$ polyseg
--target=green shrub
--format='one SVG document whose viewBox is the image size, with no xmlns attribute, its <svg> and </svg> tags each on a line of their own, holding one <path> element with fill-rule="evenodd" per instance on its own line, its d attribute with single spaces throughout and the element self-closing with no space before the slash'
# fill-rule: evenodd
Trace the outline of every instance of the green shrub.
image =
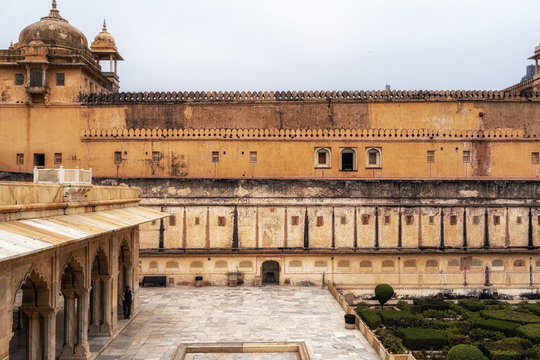
<svg viewBox="0 0 540 360">
<path fill-rule="evenodd" d="M 520 326 L 518 323 L 500 320 L 492 319 L 484 319 L 480 320 L 474 324 L 477 328 L 478 327 L 489 330 L 498 331 L 503 333 L 507 336 L 514 336 L 516 333 L 516 329 Z"/>
<path fill-rule="evenodd" d="M 396 305 L 397 308 L 401 310 L 410 311 L 410 309 L 411 305 L 407 302 L 402 300 L 400 300 Z"/>
<path fill-rule="evenodd" d="M 536 323 L 540 323 L 540 317 L 535 315 L 515 311 L 499 310 L 487 310 L 482 312 L 482 315 L 487 318 L 490 318 L 499 320 L 510 321 L 522 324 Z"/>
<path fill-rule="evenodd" d="M 461 344 L 463 345 L 456 345 L 450 349 L 447 355 L 447 360 L 483 360 L 484 358 L 483 354 L 476 346 Z"/>
<path fill-rule="evenodd" d="M 422 311 L 422 316 L 426 318 L 444 319 L 451 318 L 457 318 L 458 314 L 451 310 L 443 311 L 429 309 L 423 312 Z"/>
<path fill-rule="evenodd" d="M 359 311 L 358 313 L 361 318 L 366 324 L 369 328 L 373 330 L 378 328 L 381 324 L 381 319 L 378 314 L 374 311 L 370 310 Z"/>
<path fill-rule="evenodd" d="M 490 330 L 488 330 L 480 328 L 474 328 L 468 333 L 470 338 L 471 338 L 471 341 L 475 342 L 479 342 L 483 341 L 487 339 L 495 341 L 505 338 L 505 336 L 502 332 Z"/>
<path fill-rule="evenodd" d="M 386 284 L 380 284 L 375 287 L 375 296 L 381 305 L 382 308 L 386 302 L 394 295 L 394 290 L 390 285 Z"/>
<path fill-rule="evenodd" d="M 469 344 L 470 342 L 470 340 L 468 336 L 461 334 L 451 334 L 449 335 L 448 336 L 449 344 L 452 346 L 456 346 L 462 344 Z"/>
<path fill-rule="evenodd" d="M 365 302 L 359 302 L 356 306 L 356 312 L 359 313 L 362 311 L 370 309 L 369 308 L 369 304 L 368 304 Z"/>
<path fill-rule="evenodd" d="M 402 339 L 404 344 L 407 348 L 412 350 L 431 349 L 437 350 L 443 348 L 447 343 L 447 339 L 444 333 L 432 329 L 420 328 L 405 328 L 399 330 L 399 335 Z"/>
<path fill-rule="evenodd" d="M 517 328 L 517 334 L 529 340 L 533 343 L 536 344 L 540 344 L 540 324 L 526 324 L 528 325 L 524 325 Z"/>
<path fill-rule="evenodd" d="M 532 344 L 529 340 L 520 338 L 505 338 L 497 342 L 485 343 L 480 345 L 489 356 L 490 359 L 506 360 L 507 359 L 533 359 L 537 358 L 536 351 L 532 348 Z"/>
<path fill-rule="evenodd" d="M 481 300 L 474 298 L 470 298 L 468 299 L 463 299 L 458 301 L 458 305 L 467 310 L 475 312 L 483 310 L 487 307 L 486 306 Z"/>
<path fill-rule="evenodd" d="M 441 299 L 433 298 L 428 298 L 426 299 L 414 299 L 413 302 L 416 305 L 420 306 L 422 312 L 429 309 L 434 310 L 440 310 L 445 311 L 449 309 L 450 307 L 449 303 Z"/>
<path fill-rule="evenodd" d="M 538 316 L 540 316 L 540 303 L 531 304 L 529 303 L 524 302 L 517 305 L 521 308 L 526 309 L 532 313 Z"/>
<path fill-rule="evenodd" d="M 400 354 L 404 353 L 402 339 L 394 335 L 391 330 L 382 328 L 376 329 L 376 334 L 382 343 L 385 348 L 391 353 L 396 354 Z"/>
<path fill-rule="evenodd" d="M 513 350 L 493 350 L 495 351 L 490 351 L 489 354 L 491 360 L 522 360 L 521 355 L 519 351 Z"/>
<path fill-rule="evenodd" d="M 378 314 L 382 321 L 384 325 L 388 326 L 403 327 L 421 327 L 424 321 L 422 318 L 407 311 L 387 310 L 381 310 Z"/>
</svg>

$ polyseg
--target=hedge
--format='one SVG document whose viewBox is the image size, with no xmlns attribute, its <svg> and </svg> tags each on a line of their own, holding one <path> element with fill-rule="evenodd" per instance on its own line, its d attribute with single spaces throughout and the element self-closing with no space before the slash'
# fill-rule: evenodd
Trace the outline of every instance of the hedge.
<svg viewBox="0 0 540 360">
<path fill-rule="evenodd" d="M 359 314 L 359 315 L 369 328 L 373 330 L 378 328 L 381 324 L 381 319 L 378 314 L 374 311 L 370 310 L 364 310 L 357 313 Z"/>
<path fill-rule="evenodd" d="M 447 339 L 444 333 L 432 329 L 422 328 L 405 328 L 399 330 L 399 334 L 402 339 L 404 344 L 408 349 L 415 350 L 424 350 L 432 349 L 437 350 L 443 348 L 447 343 Z"/>
<path fill-rule="evenodd" d="M 484 358 L 483 354 L 476 346 L 461 344 L 463 345 L 456 345 L 450 349 L 447 355 L 447 360 L 483 360 Z"/>
<path fill-rule="evenodd" d="M 463 299 L 458 301 L 458 305 L 463 308 L 467 310 L 475 312 L 483 310 L 487 307 L 486 306 L 481 300 L 473 298 L 468 298 L 470 299 Z"/>
<path fill-rule="evenodd" d="M 449 309 L 450 308 L 450 304 L 445 301 L 441 299 L 433 298 L 429 298 L 425 299 L 414 299 L 413 302 L 416 305 L 420 306 L 422 312 L 429 309 L 434 310 L 440 310 L 444 311 Z"/>
<path fill-rule="evenodd" d="M 507 321 L 492 319 L 484 319 L 474 323 L 475 327 L 479 327 L 484 329 L 498 331 L 503 333 L 507 336 L 516 336 L 516 329 L 520 326 L 518 323 Z"/>
<path fill-rule="evenodd" d="M 482 315 L 487 318 L 489 318 L 506 321 L 510 321 L 522 324 L 536 323 L 540 323 L 540 317 L 535 315 L 516 311 L 500 310 L 488 310 L 482 312 Z"/>
<path fill-rule="evenodd" d="M 378 312 L 378 314 L 382 321 L 384 325 L 391 327 L 391 326 L 400 327 L 417 327 L 422 325 L 424 321 L 422 318 L 407 311 L 386 310 L 382 310 Z"/>
<path fill-rule="evenodd" d="M 517 328 L 517 332 L 520 336 L 530 340 L 532 343 L 536 344 L 540 344 L 540 324 L 526 324 L 528 325 L 524 325 Z"/>
<path fill-rule="evenodd" d="M 535 351 L 532 347 L 532 344 L 529 340 L 520 338 L 505 338 L 500 341 L 489 343 L 482 343 L 478 345 L 488 354 L 490 359 L 501 360 L 519 360 L 523 359 L 536 358 Z"/>
<path fill-rule="evenodd" d="M 492 360 L 520 360 L 522 359 L 521 354 L 519 351 L 513 350 L 495 350 L 489 352 L 490 358 Z"/>
</svg>

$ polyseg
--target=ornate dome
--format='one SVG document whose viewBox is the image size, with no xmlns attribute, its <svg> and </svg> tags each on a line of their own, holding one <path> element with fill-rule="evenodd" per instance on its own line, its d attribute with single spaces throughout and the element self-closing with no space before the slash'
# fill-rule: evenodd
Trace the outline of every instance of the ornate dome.
<svg viewBox="0 0 540 360">
<path fill-rule="evenodd" d="M 98 44 L 102 46 L 104 45 L 108 45 L 114 47 L 116 46 L 115 41 L 113 37 L 107 30 L 106 23 L 104 19 L 103 27 L 102 31 L 98 34 L 96 36 L 93 43 L 92 44 L 94 47 L 94 44 Z"/>
<path fill-rule="evenodd" d="M 77 48 L 88 48 L 88 43 L 86 38 L 82 32 L 69 24 L 67 20 L 63 19 L 59 14 L 57 9 L 56 0 L 52 0 L 52 8 L 48 16 L 41 18 L 41 20 L 28 26 L 21 31 L 19 38 L 18 47 L 28 44 L 36 38 L 36 34 L 42 42 L 48 45 L 56 45 Z"/>
</svg>

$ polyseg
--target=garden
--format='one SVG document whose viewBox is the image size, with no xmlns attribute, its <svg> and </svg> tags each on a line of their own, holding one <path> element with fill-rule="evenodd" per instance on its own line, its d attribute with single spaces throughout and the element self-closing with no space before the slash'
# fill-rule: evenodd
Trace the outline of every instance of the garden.
<svg viewBox="0 0 540 360">
<path fill-rule="evenodd" d="M 540 359 L 540 303 L 521 302 L 513 304 L 497 299 L 466 298 L 457 300 L 445 300 L 438 297 L 397 301 L 395 306 L 384 306 L 394 294 L 394 290 L 388 285 L 382 284 L 375 287 L 375 296 L 381 305 L 376 306 L 363 302 L 356 304 L 356 310 L 361 319 L 372 329 L 389 352 L 399 354 L 411 351 L 416 359 L 447 360 L 475 359 L 504 360 L 517 360 Z"/>
</svg>

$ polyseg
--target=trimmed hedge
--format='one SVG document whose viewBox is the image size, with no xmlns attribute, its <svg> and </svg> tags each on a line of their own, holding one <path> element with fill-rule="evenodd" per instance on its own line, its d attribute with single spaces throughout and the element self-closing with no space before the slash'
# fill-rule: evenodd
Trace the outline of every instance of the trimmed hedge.
<svg viewBox="0 0 540 360">
<path fill-rule="evenodd" d="M 447 360 L 483 360 L 484 358 L 483 354 L 476 346 L 462 344 L 452 347 L 449 351 L 447 355 Z"/>
<path fill-rule="evenodd" d="M 381 319 L 378 314 L 374 311 L 370 310 L 359 311 L 358 313 L 361 318 L 366 324 L 369 328 L 373 330 L 378 328 L 381 324 Z"/>
<path fill-rule="evenodd" d="M 482 316 L 489 318 L 506 321 L 509 321 L 518 323 L 523 324 L 536 323 L 540 323 L 540 317 L 535 315 L 516 311 L 498 310 L 488 310 L 482 312 Z"/>
<path fill-rule="evenodd" d="M 532 359 L 536 358 L 536 353 L 532 346 L 532 344 L 529 340 L 520 338 L 505 338 L 500 341 L 489 343 L 482 343 L 478 345 L 483 349 L 484 353 L 488 354 L 490 359 L 503 360 L 511 360 Z"/>
<path fill-rule="evenodd" d="M 475 312 L 485 310 L 486 306 L 481 300 L 474 298 L 471 298 L 467 299 L 463 299 L 458 301 L 458 305 L 467 310 Z"/>
<path fill-rule="evenodd" d="M 426 310 L 438 310 L 445 311 L 449 309 L 450 308 L 450 304 L 445 301 L 441 299 L 433 298 L 428 298 L 426 299 L 414 299 L 413 301 L 414 305 L 417 305 L 421 307 L 421 311 L 423 312 Z"/>
<path fill-rule="evenodd" d="M 526 324 L 528 325 L 524 325 L 517 328 L 517 334 L 529 340 L 533 343 L 536 344 L 540 344 L 540 324 Z"/>
<path fill-rule="evenodd" d="M 388 329 L 384 328 L 380 328 L 376 330 L 376 334 L 379 338 L 383 345 L 390 353 L 395 354 L 400 354 L 404 353 L 402 339 L 394 335 L 392 331 Z"/>
<path fill-rule="evenodd" d="M 507 336 L 516 336 L 516 329 L 520 326 L 518 323 L 507 321 L 492 319 L 484 319 L 474 323 L 475 327 L 479 327 L 484 329 L 498 331 L 503 333 Z"/>
<path fill-rule="evenodd" d="M 432 349 L 437 350 L 443 348 L 447 343 L 447 339 L 444 333 L 432 329 L 422 328 L 405 328 L 399 330 L 399 335 L 402 339 L 404 344 L 408 349 L 415 350 L 427 350 Z"/>
<path fill-rule="evenodd" d="M 378 314 L 382 321 L 384 325 L 389 327 L 393 326 L 398 327 L 417 327 L 422 326 L 424 320 L 419 316 L 411 313 L 407 311 L 387 310 L 379 310 Z"/>
</svg>

